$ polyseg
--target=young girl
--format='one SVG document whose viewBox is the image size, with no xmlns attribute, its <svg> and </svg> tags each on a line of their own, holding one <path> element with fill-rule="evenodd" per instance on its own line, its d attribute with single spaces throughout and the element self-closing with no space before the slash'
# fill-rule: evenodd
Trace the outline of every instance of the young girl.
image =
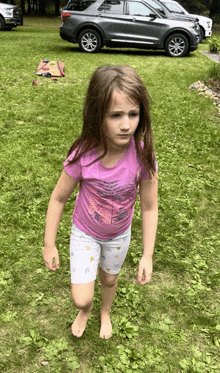
<svg viewBox="0 0 220 373">
<path fill-rule="evenodd" d="M 56 235 L 64 207 L 70 195 L 79 183 L 79 190 L 73 214 L 70 244 L 71 296 L 79 312 L 71 327 L 74 336 L 81 337 L 85 329 L 87 321 L 92 309 L 93 303 L 94 286 L 98 265 L 101 284 L 101 294 L 102 300 L 100 337 L 108 339 L 112 334 L 112 327 L 110 317 L 111 306 L 116 292 L 118 275 L 126 256 L 130 242 L 131 226 L 138 186 L 140 190 L 143 240 L 143 255 L 139 263 L 138 280 L 139 284 L 145 284 L 150 281 L 152 273 L 152 259 L 157 226 L 158 211 L 157 204 L 157 169 L 153 146 L 149 112 L 149 102 L 146 88 L 138 75 L 130 66 L 102 66 L 95 71 L 90 82 L 84 107 L 83 124 L 82 134 L 72 145 L 68 153 L 68 157 L 64 164 L 64 169 L 50 199 L 46 220 L 45 243 L 43 256 L 47 268 L 54 271 L 59 268 L 59 258 L 55 243 Z"/>
</svg>

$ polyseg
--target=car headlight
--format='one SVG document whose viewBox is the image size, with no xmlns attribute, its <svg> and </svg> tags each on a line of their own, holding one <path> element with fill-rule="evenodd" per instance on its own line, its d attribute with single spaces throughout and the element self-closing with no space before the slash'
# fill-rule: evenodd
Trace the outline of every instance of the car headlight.
<svg viewBox="0 0 220 373">
<path fill-rule="evenodd" d="M 211 22 L 209 22 L 211 21 L 207 22 L 207 27 L 210 28 L 211 26 Z"/>
<path fill-rule="evenodd" d="M 192 24 L 188 25 L 188 28 L 192 28 L 198 31 L 199 29 L 199 24 L 195 23 L 197 24 Z"/>
<path fill-rule="evenodd" d="M 9 9 L 6 9 L 4 10 L 6 14 L 6 15 L 11 16 L 13 16 L 13 8 Z"/>
</svg>

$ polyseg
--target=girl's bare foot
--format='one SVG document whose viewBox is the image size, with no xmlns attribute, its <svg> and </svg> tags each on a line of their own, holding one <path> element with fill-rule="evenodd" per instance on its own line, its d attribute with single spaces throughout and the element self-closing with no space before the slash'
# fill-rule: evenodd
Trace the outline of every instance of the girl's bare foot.
<svg viewBox="0 0 220 373">
<path fill-rule="evenodd" d="M 100 338 L 107 339 L 109 339 L 112 335 L 112 326 L 110 318 L 110 313 L 104 312 L 101 311 L 101 325 L 100 334 Z"/>
<path fill-rule="evenodd" d="M 86 327 L 87 321 L 91 312 L 91 311 L 92 308 L 85 312 L 82 310 L 80 310 L 76 318 L 71 327 L 71 330 L 74 336 L 79 337 L 81 337 Z"/>
</svg>

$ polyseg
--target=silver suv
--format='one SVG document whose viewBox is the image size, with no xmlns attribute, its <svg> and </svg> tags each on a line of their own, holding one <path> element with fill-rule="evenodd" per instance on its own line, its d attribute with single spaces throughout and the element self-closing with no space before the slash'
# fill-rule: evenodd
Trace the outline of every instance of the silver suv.
<svg viewBox="0 0 220 373">
<path fill-rule="evenodd" d="M 174 57 L 181 57 L 197 49 L 200 35 L 198 20 L 188 17 L 176 17 L 172 14 L 167 16 L 167 12 L 160 11 L 151 5 L 152 0 L 69 0 L 61 14 L 61 19 L 60 34 L 61 38 L 73 43 L 78 43 L 82 51 L 90 53 L 98 52 L 102 46 L 112 47 L 152 49 L 164 49 L 169 56 Z M 163 7 L 160 2 L 159 7 Z"/>
</svg>

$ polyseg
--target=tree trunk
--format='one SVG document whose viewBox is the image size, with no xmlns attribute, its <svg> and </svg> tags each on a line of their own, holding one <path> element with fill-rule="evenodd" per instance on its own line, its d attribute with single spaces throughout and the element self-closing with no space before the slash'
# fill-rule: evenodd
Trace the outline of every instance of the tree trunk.
<svg viewBox="0 0 220 373">
<path fill-rule="evenodd" d="M 31 14 L 31 5 L 30 0 L 28 0 L 28 14 Z"/>
<path fill-rule="evenodd" d="M 45 15 L 46 11 L 45 13 L 45 0 L 39 0 L 39 13 L 41 16 Z"/>
<path fill-rule="evenodd" d="M 21 0 L 20 4 L 23 16 L 25 13 L 25 0 Z"/>
<path fill-rule="evenodd" d="M 60 16 L 60 9 L 59 11 L 60 1 L 59 0 L 55 0 L 55 16 Z"/>
</svg>

